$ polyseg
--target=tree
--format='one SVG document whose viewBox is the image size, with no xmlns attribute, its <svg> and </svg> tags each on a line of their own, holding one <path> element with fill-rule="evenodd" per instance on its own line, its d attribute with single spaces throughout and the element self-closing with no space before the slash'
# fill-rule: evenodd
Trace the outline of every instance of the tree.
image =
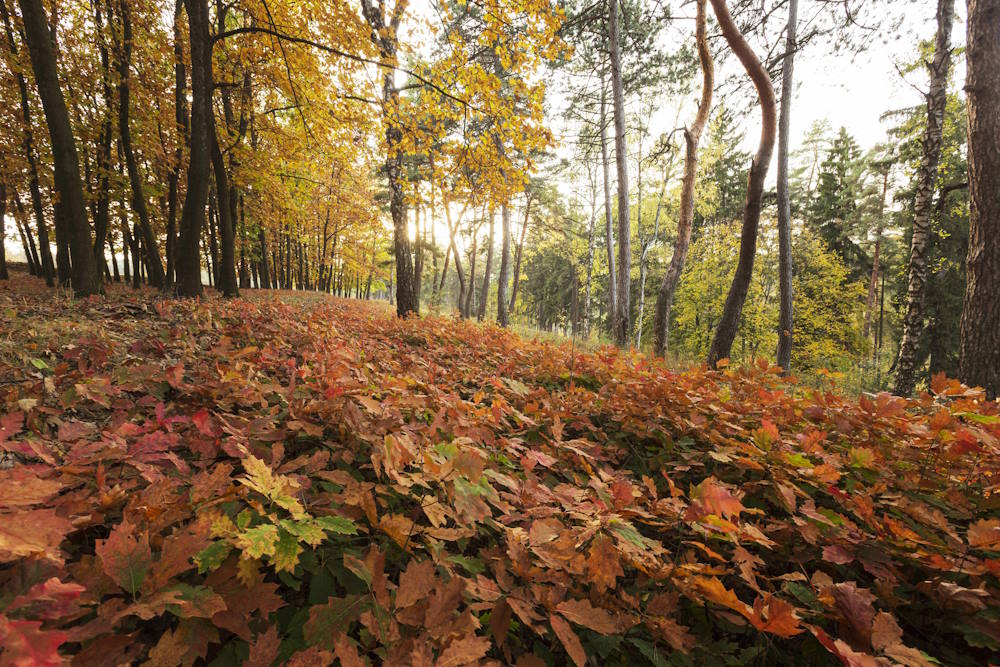
<svg viewBox="0 0 1000 667">
<path fill-rule="evenodd" d="M 775 140 L 776 128 L 776 111 L 775 96 L 769 75 L 740 32 L 728 11 L 725 0 L 711 0 L 714 11 L 728 45 L 741 62 L 757 91 L 762 115 L 761 135 L 757 151 L 750 168 L 741 234 L 740 252 L 737 267 L 717 329 L 707 357 L 708 366 L 715 367 L 718 361 L 729 356 L 730 351 L 752 275 L 762 201 L 764 181 L 767 173 Z"/>
<path fill-rule="evenodd" d="M 191 96 L 190 150 L 187 174 L 187 187 L 178 229 L 179 233 L 176 246 L 176 280 L 175 291 L 179 296 L 196 297 L 202 294 L 200 252 L 201 230 L 204 224 L 208 193 L 213 125 L 212 95 L 213 85 L 211 46 L 207 0 L 183 0 L 188 17 L 191 57 Z"/>
<path fill-rule="evenodd" d="M 867 273 L 867 258 L 859 243 L 861 218 L 858 204 L 862 194 L 862 177 L 864 170 L 860 148 L 843 126 L 833 139 L 819 168 L 816 187 L 810 200 L 807 220 L 831 249 L 839 255 L 847 266 L 852 267 L 853 277 L 858 278 Z"/>
<path fill-rule="evenodd" d="M 153 234 L 142 181 L 133 149 L 129 119 L 130 107 L 130 73 L 133 44 L 132 23 L 128 0 L 120 0 L 119 7 L 122 35 L 118 50 L 119 84 L 119 109 L 118 126 L 122 152 L 124 156 L 132 194 L 131 199 L 133 211 L 137 216 L 142 238 L 145 264 L 150 285 L 161 289 L 165 284 L 163 267 L 160 259 L 156 240 Z M 103 239 L 99 239 L 100 245 L 103 250 Z"/>
<path fill-rule="evenodd" d="M 616 310 L 613 315 L 613 330 L 616 343 L 620 346 L 628 345 L 631 332 L 630 288 L 631 266 L 631 221 L 629 211 L 629 184 L 626 146 L 624 96 L 621 65 L 620 30 L 618 12 L 619 0 L 608 0 L 608 40 L 611 84 L 612 90 L 617 187 L 618 251 L 616 274 Z"/>
<path fill-rule="evenodd" d="M 32 117 L 27 85 L 24 74 L 18 69 L 15 75 L 19 94 L 23 137 L 22 144 L 29 171 L 29 190 L 33 212 L 35 217 L 39 242 L 38 246 L 39 260 L 37 267 L 49 287 L 55 284 L 55 269 L 50 247 L 48 232 L 44 214 L 40 186 L 36 151 L 32 126 Z M 13 60 L 19 56 L 15 40 L 12 24 L 5 0 L 0 0 L 0 16 L 3 20 L 9 51 Z M 30 236 L 30 229 L 24 234 L 34 245 L 34 238 Z"/>
<path fill-rule="evenodd" d="M 914 206 L 913 223 L 902 337 L 896 365 L 896 373 L 893 391 L 900 395 L 909 395 L 914 390 L 917 368 L 917 351 L 924 326 L 926 285 L 929 268 L 927 258 L 933 200 L 941 150 L 943 121 L 946 102 L 946 89 L 951 59 L 951 33 L 954 16 L 954 0 L 939 0 L 937 7 L 937 28 L 933 58 L 929 64 L 930 86 L 927 98 L 927 123 Z"/>
<path fill-rule="evenodd" d="M 36 85 L 41 99 L 52 146 L 55 186 L 59 198 L 57 217 L 62 217 L 65 242 L 69 247 L 71 262 L 71 284 L 75 294 L 80 297 L 96 294 L 101 290 L 101 282 L 96 270 L 77 151 L 64 96 L 58 78 L 56 57 L 42 0 L 19 0 L 28 48 Z M 57 223 L 57 245 L 60 241 L 60 227 Z"/>
<path fill-rule="evenodd" d="M 782 83 L 778 129 L 777 186 L 777 213 L 778 217 L 780 313 L 778 328 L 778 343 L 776 353 L 776 362 L 787 374 L 790 370 L 793 335 L 793 301 L 791 231 L 791 209 L 788 176 L 788 161 L 791 101 L 793 89 L 794 56 L 797 48 L 796 37 L 798 0 L 789 0 L 785 52 L 782 61 Z"/>
<path fill-rule="evenodd" d="M 967 26 L 967 92 L 970 223 L 966 285 L 960 331 L 960 357 L 959 376 L 966 384 L 983 386 L 991 399 L 1000 395 L 1000 153 L 996 140 L 1000 133 L 1000 83 L 996 75 L 1000 68 L 1000 3 L 996 0 L 969 0 Z"/>
<path fill-rule="evenodd" d="M 666 350 L 668 338 L 670 311 L 678 281 L 682 272 L 688 251 L 693 226 L 695 190 L 698 162 L 698 147 L 702 133 L 709 118 L 714 80 L 714 65 L 707 41 L 706 16 L 706 0 L 698 0 L 696 15 L 696 42 L 703 76 L 701 97 L 692 126 L 685 131 L 685 158 L 677 236 L 673 254 L 659 290 L 655 308 L 653 338 L 653 353 L 662 356 Z"/>
<path fill-rule="evenodd" d="M 395 83 L 395 63 L 399 46 L 398 41 L 398 29 L 407 5 L 406 0 L 397 0 L 390 11 L 382 1 L 377 6 L 370 0 L 362 0 L 363 14 L 371 28 L 371 39 L 378 49 L 383 64 L 381 105 L 385 126 L 385 169 L 390 191 L 390 212 L 393 224 L 393 241 L 396 269 L 396 297 L 397 313 L 400 317 L 419 312 L 419 296 L 416 292 L 415 276 L 406 215 L 403 173 L 403 135 L 398 112 L 400 102 L 398 90 Z"/>
</svg>

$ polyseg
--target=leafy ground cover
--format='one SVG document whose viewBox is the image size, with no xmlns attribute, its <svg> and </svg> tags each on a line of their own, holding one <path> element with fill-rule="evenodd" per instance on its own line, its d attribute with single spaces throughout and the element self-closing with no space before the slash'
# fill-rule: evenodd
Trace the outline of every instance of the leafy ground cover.
<svg viewBox="0 0 1000 667">
<path fill-rule="evenodd" d="M 253 294 L 242 300 L 177 301 L 113 288 L 108 297 L 73 302 L 19 275 L 0 289 L 0 663 L 7 665 L 210 664 L 289 665 L 646 664 L 982 665 L 1000 651 L 1000 504 L 997 493 L 1000 406 L 940 377 L 932 392 L 910 402 L 886 395 L 856 397 L 799 389 L 766 367 L 674 373 L 648 359 L 607 348 L 588 354 L 566 345 L 527 341 L 499 329 L 437 318 L 399 321 L 382 305 L 287 293 Z"/>
</svg>

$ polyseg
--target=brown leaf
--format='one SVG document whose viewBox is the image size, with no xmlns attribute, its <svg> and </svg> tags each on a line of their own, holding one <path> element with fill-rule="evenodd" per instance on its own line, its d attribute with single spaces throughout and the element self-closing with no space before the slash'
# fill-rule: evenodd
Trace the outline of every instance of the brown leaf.
<svg viewBox="0 0 1000 667">
<path fill-rule="evenodd" d="M 278 636 L 277 627 L 272 625 L 263 633 L 258 634 L 255 640 L 250 646 L 249 655 L 246 661 L 243 663 L 243 667 L 269 667 L 278 656 L 281 642 Z"/>
<path fill-rule="evenodd" d="M 1000 549 L 1000 519 L 983 519 L 971 524 L 968 531 L 968 538 L 970 546 L 974 548 L 991 549 Z"/>
<path fill-rule="evenodd" d="M 612 539 L 604 535 L 598 535 L 592 540 L 585 567 L 588 579 L 593 584 L 595 591 L 599 594 L 608 589 L 616 588 L 618 577 L 625 576 L 619 561 L 619 556 Z"/>
<path fill-rule="evenodd" d="M 872 604 L 875 597 L 870 591 L 858 588 L 854 581 L 836 584 L 832 588 L 832 594 L 838 608 L 850 625 L 858 639 L 865 645 L 871 644 L 872 623 L 875 616 L 875 611 Z"/>
<path fill-rule="evenodd" d="M 435 663 L 435 667 L 455 667 L 472 663 L 485 655 L 490 648 L 490 639 L 473 635 L 452 641 Z"/>
<path fill-rule="evenodd" d="M 903 634 L 902 630 L 895 619 L 890 613 L 884 612 L 879 612 L 875 617 L 872 626 L 872 647 L 877 650 L 882 650 L 887 647 L 901 642 Z"/>
<path fill-rule="evenodd" d="M 418 561 L 414 560 L 410 562 L 407 568 L 400 576 L 399 585 L 396 596 L 395 605 L 397 609 L 405 608 L 427 598 L 429 592 L 435 588 L 436 580 L 434 565 L 430 560 Z"/>
<path fill-rule="evenodd" d="M 595 607 L 587 600 L 565 600 L 557 605 L 557 610 L 564 616 L 578 625 L 581 625 L 602 634 L 614 634 L 619 628 L 613 616 L 604 609 Z"/>
<path fill-rule="evenodd" d="M 585 667 L 586 661 L 586 654 L 578 637 L 566 620 L 556 614 L 552 614 L 549 618 L 550 624 L 553 630 L 563 645 L 567 653 L 573 661 L 579 667 Z"/>
</svg>

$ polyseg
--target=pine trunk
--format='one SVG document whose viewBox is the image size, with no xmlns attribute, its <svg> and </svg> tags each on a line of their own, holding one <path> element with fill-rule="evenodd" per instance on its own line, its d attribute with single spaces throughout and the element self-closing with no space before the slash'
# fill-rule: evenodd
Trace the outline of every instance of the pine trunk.
<svg viewBox="0 0 1000 667">
<path fill-rule="evenodd" d="M 960 379 L 967 384 L 984 387 L 989 398 L 1000 396 L 1000 146 L 996 140 L 1000 135 L 1000 79 L 997 75 L 1000 70 L 1000 0 L 969 0 L 967 30 L 967 74 L 968 152 L 970 203 L 970 232 L 967 259 L 967 279 L 960 333 Z"/>
</svg>

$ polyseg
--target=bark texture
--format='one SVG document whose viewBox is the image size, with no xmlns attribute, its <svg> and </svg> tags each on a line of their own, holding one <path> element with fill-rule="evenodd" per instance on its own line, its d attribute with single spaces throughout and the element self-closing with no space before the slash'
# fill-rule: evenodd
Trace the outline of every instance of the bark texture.
<svg viewBox="0 0 1000 667">
<path fill-rule="evenodd" d="M 53 155 L 55 189 L 59 197 L 58 216 L 62 216 L 71 262 L 71 284 L 75 294 L 81 297 L 99 293 L 101 285 L 94 258 L 89 223 L 86 210 L 79 161 L 68 112 L 58 78 L 56 57 L 42 0 L 19 0 L 29 53 L 50 136 Z"/>
<path fill-rule="evenodd" d="M 749 171 L 747 192 L 742 224 L 739 256 L 735 274 L 707 358 L 708 365 L 714 368 L 721 359 L 729 357 L 732 344 L 736 334 L 752 275 L 755 256 L 764 182 L 770 163 L 775 141 L 776 129 L 776 110 L 775 95 L 769 75 L 752 49 L 739 31 L 728 10 L 725 0 L 711 0 L 712 6 L 724 36 L 731 49 L 738 58 L 755 86 L 761 107 L 762 121 L 760 141 Z"/>
<path fill-rule="evenodd" d="M 793 275 L 791 233 L 791 215 L 788 176 L 788 160 L 791 101 L 793 90 L 794 57 L 797 46 L 796 37 L 798 0 L 789 0 L 785 50 L 782 72 L 782 85 L 778 126 L 777 187 L 777 208 L 779 243 L 779 319 L 776 361 L 786 374 L 790 371 L 793 339 Z"/>
<path fill-rule="evenodd" d="M 659 289 L 654 312 L 653 335 L 653 354 L 661 356 L 666 353 L 670 311 L 678 282 L 685 263 L 689 247 L 694 213 L 694 194 L 697 170 L 697 153 L 701 135 L 709 118 L 714 82 L 714 65 L 707 41 L 706 18 L 706 0 L 698 0 L 696 15 L 696 40 L 703 80 L 701 97 L 692 126 L 685 131 L 685 157 L 677 237 L 671 260 Z"/>
<path fill-rule="evenodd" d="M 960 331 L 960 379 L 967 384 L 985 387 L 989 398 L 1000 396 L 1000 114 L 1000 0 L 968 0 L 967 65 L 968 160 L 970 207 L 970 230 L 967 260 L 967 280 Z"/>
<path fill-rule="evenodd" d="M 925 299 L 926 283 L 929 272 L 928 257 L 930 242 L 930 228 L 933 198 L 936 188 L 942 141 L 942 132 L 946 99 L 947 78 L 951 63 L 951 34 L 954 17 L 954 0 L 939 0 L 937 7 L 937 27 L 934 56 L 930 64 L 930 85 L 926 104 L 927 118 L 915 200 L 902 337 L 896 365 L 896 373 L 893 390 L 897 395 L 908 395 L 913 392 L 917 378 L 918 353 L 925 322 Z"/>
<path fill-rule="evenodd" d="M 188 16 L 191 50 L 191 84 L 192 96 L 190 149 L 186 193 L 180 218 L 176 251 L 176 276 L 175 291 L 179 296 L 196 297 L 202 294 L 200 248 L 201 232 L 205 219 L 205 208 L 208 195 L 211 153 L 213 75 L 212 69 L 207 0 L 183 0 Z"/>
<path fill-rule="evenodd" d="M 631 330 L 630 287 L 631 265 L 631 237 L 630 230 L 628 161 L 625 131 L 625 115 L 621 60 L 620 29 L 618 11 L 619 0 L 608 0 L 609 55 L 611 76 L 617 184 L 618 250 L 616 279 L 617 307 L 613 314 L 613 331 L 616 344 L 623 347 L 629 343 Z"/>
</svg>

